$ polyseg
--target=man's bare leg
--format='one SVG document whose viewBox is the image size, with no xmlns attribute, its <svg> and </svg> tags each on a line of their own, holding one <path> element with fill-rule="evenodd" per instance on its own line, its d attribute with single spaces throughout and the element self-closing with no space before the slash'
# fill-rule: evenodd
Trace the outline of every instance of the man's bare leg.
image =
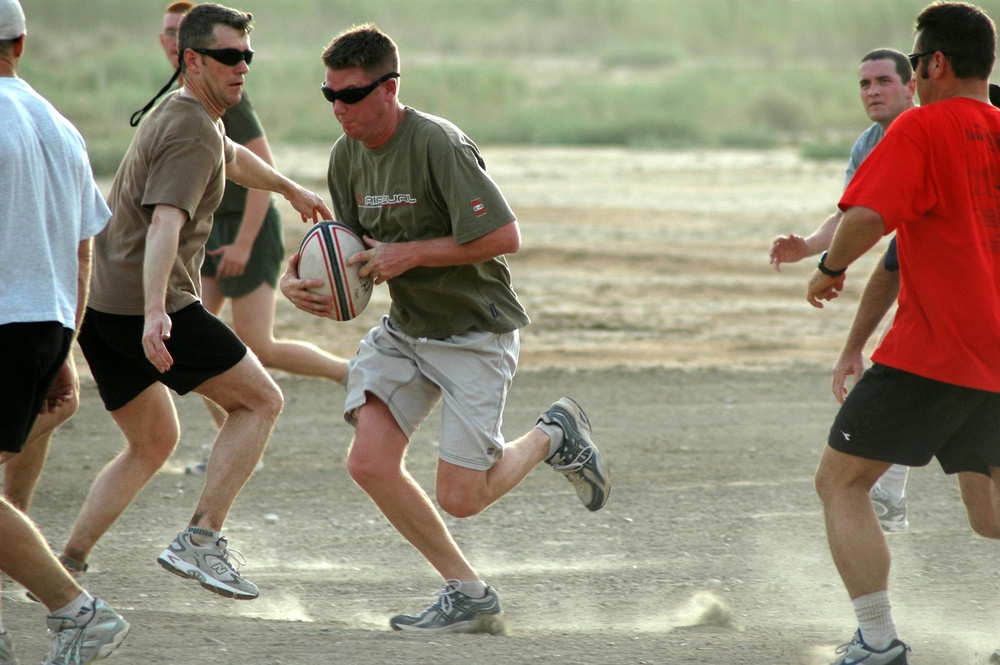
<svg viewBox="0 0 1000 665">
<path fill-rule="evenodd" d="M 171 455 L 179 439 L 180 430 L 175 406 L 167 388 L 158 383 L 149 387 L 125 406 L 110 413 L 126 438 L 126 448 L 100 472 L 92 485 L 63 551 L 65 556 L 76 562 L 85 562 L 97 542 L 131 503 L 140 491 Z"/>
<path fill-rule="evenodd" d="M 888 546 L 868 494 L 869 490 L 890 464 L 866 459 L 841 453 L 827 446 L 824 450 L 816 476 L 817 491 L 822 501 L 829 544 L 835 564 L 852 599 L 860 596 L 887 589 L 890 561 Z"/>
<path fill-rule="evenodd" d="M 234 502 L 260 459 L 283 407 L 283 399 L 280 389 L 253 354 L 249 353 L 236 366 L 202 384 L 195 391 L 210 399 L 226 411 L 227 416 L 216 440 L 207 466 L 205 485 L 191 525 L 219 531 Z"/>
<path fill-rule="evenodd" d="M 389 522 L 419 551 L 444 579 L 477 580 L 477 575 L 457 545 L 440 515 L 427 494 L 406 469 L 403 460 L 408 440 L 396 423 L 388 407 L 378 399 L 369 396 L 367 403 L 359 409 L 356 433 L 348 458 L 348 469 L 353 479 L 372 499 Z"/>
</svg>

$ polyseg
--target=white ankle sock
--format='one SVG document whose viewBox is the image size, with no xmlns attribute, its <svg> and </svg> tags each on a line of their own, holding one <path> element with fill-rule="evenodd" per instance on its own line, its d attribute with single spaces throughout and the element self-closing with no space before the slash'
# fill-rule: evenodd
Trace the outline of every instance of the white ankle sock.
<svg viewBox="0 0 1000 665">
<path fill-rule="evenodd" d="M 879 479 L 876 484 L 882 494 L 899 503 L 905 495 L 905 487 L 910 467 L 894 464 Z"/>
<path fill-rule="evenodd" d="M 469 597 L 477 599 L 482 598 L 486 595 L 486 583 L 480 580 L 473 581 L 461 581 L 457 590 Z"/>
<path fill-rule="evenodd" d="M 884 650 L 897 636 L 896 628 L 891 615 L 891 606 L 887 591 L 881 591 L 856 598 L 852 601 L 862 636 L 865 643 L 877 650 Z"/>
<path fill-rule="evenodd" d="M 550 442 L 549 451 L 546 460 L 552 457 L 562 444 L 564 435 L 563 430 L 556 424 L 538 423 L 535 427 L 550 437 Z"/>
<path fill-rule="evenodd" d="M 203 546 L 216 541 L 222 536 L 221 532 L 211 530 L 193 526 L 188 526 L 186 530 L 190 536 L 192 543 L 198 546 Z"/>
<path fill-rule="evenodd" d="M 85 591 L 70 603 L 63 607 L 50 612 L 50 616 L 59 617 L 67 617 L 74 618 L 79 615 L 86 609 L 92 612 L 94 604 L 94 598 L 87 592 Z"/>
</svg>

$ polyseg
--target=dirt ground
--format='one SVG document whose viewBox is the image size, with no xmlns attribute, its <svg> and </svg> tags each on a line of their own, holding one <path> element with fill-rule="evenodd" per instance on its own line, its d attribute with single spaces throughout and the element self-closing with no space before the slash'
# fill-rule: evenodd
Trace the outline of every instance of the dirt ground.
<svg viewBox="0 0 1000 665">
<path fill-rule="evenodd" d="M 412 636 L 390 631 L 388 616 L 426 607 L 439 583 L 434 572 L 392 529 L 347 475 L 344 462 L 352 431 L 339 416 L 343 390 L 328 383 L 275 373 L 287 402 L 260 471 L 239 498 L 226 528 L 232 545 L 249 559 L 244 572 L 262 591 L 253 602 L 226 601 L 163 571 L 154 560 L 192 513 L 202 481 L 182 472 L 213 436 L 208 417 L 196 397 L 177 399 L 185 434 L 173 459 L 97 546 L 85 584 L 131 620 L 133 632 L 109 662 L 155 665 L 198 662 L 284 665 L 428 663 L 826 665 L 855 628 L 853 612 L 830 558 L 811 477 L 836 407 L 828 379 L 872 259 L 865 258 L 851 271 L 844 297 L 818 312 L 802 296 L 812 264 L 789 266 L 779 275 L 767 265 L 766 248 L 775 233 L 809 231 L 829 213 L 843 181 L 841 163 L 802 163 L 793 152 L 674 153 L 486 147 L 487 164 L 522 221 L 523 249 L 510 259 L 516 288 L 534 322 L 523 332 L 520 370 L 507 404 L 505 434 L 516 438 L 555 399 L 567 393 L 585 405 L 612 469 L 613 493 L 604 511 L 587 513 L 566 481 L 543 466 L 484 515 L 448 522 L 476 568 L 501 593 L 510 635 Z M 908 484 L 911 531 L 889 537 L 894 561 L 891 590 L 897 626 L 917 665 L 983 664 L 1000 641 L 996 545 L 974 536 L 967 525 L 954 480 L 933 467 L 913 471 Z M 122 446 L 120 434 L 102 408 L 91 378 L 83 374 L 83 407 L 57 437 L 31 513 L 54 545 L 61 545 L 94 475 Z M 277 330 L 346 355 L 387 306 L 386 292 L 378 288 L 368 310 L 355 322 L 340 324 L 308 317 L 279 300 Z M 4 617 L 24 663 L 36 662 L 47 649 L 42 610 L 9 585 L 4 594 Z M 323 192 L 324 154 L 277 148 L 278 167 Z M 408 460 L 419 481 L 432 485 L 438 421 L 436 415 L 416 434 Z M 305 229 L 292 214 L 285 215 L 288 246 L 294 248 Z"/>
</svg>

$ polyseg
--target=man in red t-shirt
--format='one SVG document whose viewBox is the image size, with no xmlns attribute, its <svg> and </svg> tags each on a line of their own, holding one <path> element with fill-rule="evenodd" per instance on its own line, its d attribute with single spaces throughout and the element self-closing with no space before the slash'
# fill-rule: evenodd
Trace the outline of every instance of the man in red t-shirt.
<svg viewBox="0 0 1000 665">
<path fill-rule="evenodd" d="M 917 19 L 913 62 L 921 107 L 902 113 L 862 165 L 839 203 L 844 215 L 831 246 L 808 284 L 808 301 L 815 306 L 836 297 L 843 287 L 846 268 L 887 233 L 897 232 L 901 284 L 895 321 L 872 358 L 874 363 L 850 393 L 834 422 L 815 478 L 822 501 L 832 556 L 854 604 L 860 628 L 834 665 L 865 661 L 866 665 L 904 665 L 909 648 L 897 638 L 887 592 L 890 554 L 868 497 L 868 490 L 892 463 L 923 467 L 935 456 L 947 473 L 976 472 L 991 476 L 995 492 L 1000 490 L 1000 285 L 1000 153 L 1000 112 L 989 104 L 988 79 L 994 65 L 996 38 L 994 24 L 979 8 L 963 3 L 940 3 L 926 8 Z"/>
</svg>

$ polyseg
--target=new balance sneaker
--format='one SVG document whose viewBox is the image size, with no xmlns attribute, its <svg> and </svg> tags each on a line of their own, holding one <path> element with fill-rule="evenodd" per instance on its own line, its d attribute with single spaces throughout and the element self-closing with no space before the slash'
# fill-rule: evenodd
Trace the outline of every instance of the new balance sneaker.
<svg viewBox="0 0 1000 665">
<path fill-rule="evenodd" d="M 89 563 L 75 561 L 68 558 L 63 554 L 58 554 L 57 558 L 64 568 L 71 576 L 75 580 L 80 584 L 82 576 L 88 571 Z M 33 602 L 40 602 L 36 595 L 30 591 L 26 591 L 26 597 Z M 3 665 L 3 661 L 0 659 L 0 665 Z"/>
<path fill-rule="evenodd" d="M 204 546 L 194 544 L 189 533 L 185 531 L 180 533 L 170 545 L 158 558 L 159 565 L 178 576 L 195 579 L 202 587 L 216 594 L 239 600 L 256 599 L 259 595 L 258 588 L 252 583 L 242 578 L 237 569 L 246 563 L 245 558 L 236 550 L 228 549 L 226 537 L 220 537 L 214 542 Z"/>
<path fill-rule="evenodd" d="M 459 580 L 450 580 L 437 592 L 439 599 L 429 607 L 416 615 L 396 615 L 389 620 L 393 630 L 431 633 L 442 632 L 469 632 L 475 629 L 477 620 L 494 617 L 503 614 L 497 594 L 493 588 L 486 586 L 486 596 L 480 599 L 471 598 L 458 590 Z"/>
<path fill-rule="evenodd" d="M 541 415 L 538 422 L 558 426 L 564 433 L 563 443 L 557 451 L 545 461 L 556 470 L 565 475 L 574 486 L 580 499 L 589 511 L 597 511 L 605 505 L 610 493 L 610 485 L 609 472 L 600 451 L 591 440 L 591 426 L 589 420 L 579 404 L 567 397 L 562 397 Z"/>
<path fill-rule="evenodd" d="M 19 662 L 15 655 L 12 640 L 9 632 L 5 631 L 0 634 L 0 665 L 18 665 Z"/>
<path fill-rule="evenodd" d="M 907 645 L 897 639 L 893 641 L 886 649 L 879 651 L 866 644 L 863 640 L 859 629 L 855 634 L 852 641 L 837 648 L 836 653 L 843 655 L 830 665 L 907 665 L 907 652 L 911 651 Z"/>
<path fill-rule="evenodd" d="M 123 618 L 102 600 L 96 598 L 93 607 L 84 608 L 81 616 L 71 617 L 49 616 L 47 620 L 52 645 L 41 665 L 84 665 L 107 657 L 127 636 L 130 626 Z"/>
<path fill-rule="evenodd" d="M 883 493 L 877 483 L 869 493 L 880 524 L 884 532 L 891 533 L 900 533 L 908 530 L 907 509 L 907 498 L 902 496 L 898 501 Z"/>
</svg>

